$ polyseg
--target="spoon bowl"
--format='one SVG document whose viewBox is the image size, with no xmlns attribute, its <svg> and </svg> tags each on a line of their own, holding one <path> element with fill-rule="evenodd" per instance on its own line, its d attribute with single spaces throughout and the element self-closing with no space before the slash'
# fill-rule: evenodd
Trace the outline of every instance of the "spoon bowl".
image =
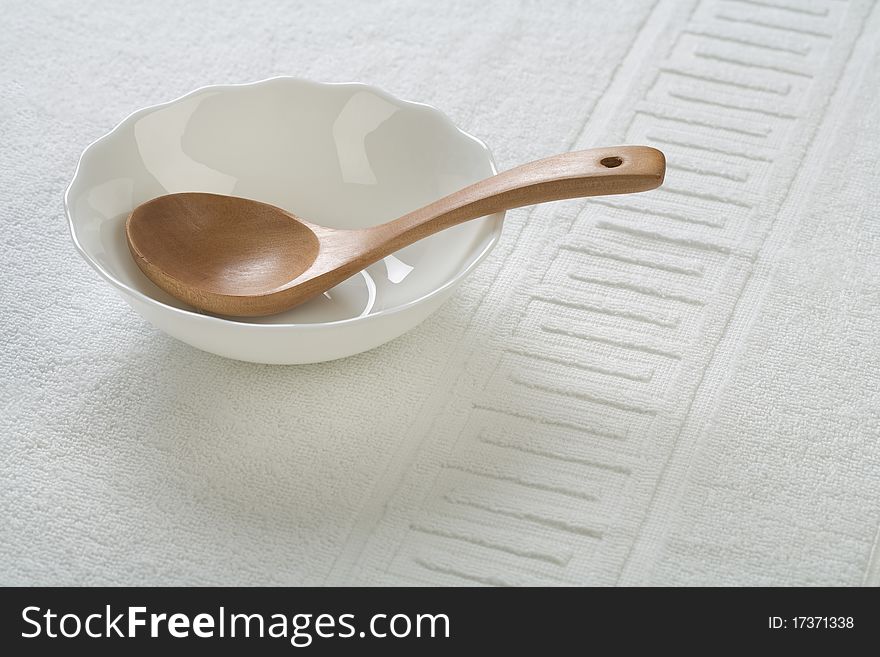
<svg viewBox="0 0 880 657">
<path fill-rule="evenodd" d="M 127 241 L 133 257 L 146 275 L 171 294 L 197 307 L 208 308 L 231 296 L 259 296 L 281 288 L 304 272 L 314 263 L 319 251 L 319 240 L 314 231 L 302 221 L 269 204 L 231 196 L 206 193 L 182 193 L 162 196 L 141 205 L 130 215 L 126 225 Z"/>
</svg>

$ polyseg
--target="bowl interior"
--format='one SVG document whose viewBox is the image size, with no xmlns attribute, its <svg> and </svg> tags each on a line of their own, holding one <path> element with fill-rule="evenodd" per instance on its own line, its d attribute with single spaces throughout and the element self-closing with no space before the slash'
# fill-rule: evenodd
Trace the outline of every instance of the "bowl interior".
<svg viewBox="0 0 880 657">
<path fill-rule="evenodd" d="M 368 86 L 353 84 L 319 84 L 286 77 L 248 85 L 206 88 L 172 102 L 136 113 L 86 152 L 67 196 L 73 234 L 86 257 L 111 281 L 173 307 L 192 310 L 151 283 L 133 263 L 124 240 L 124 220 L 134 207 L 152 198 L 173 192 L 200 191 L 240 196 L 274 204 L 315 223 L 346 229 L 386 222 L 495 172 L 490 155 L 484 145 L 459 130 L 435 109 L 398 100 Z M 403 249 L 312 301 L 279 315 L 241 320 L 248 323 L 299 324 L 342 320 L 367 315 L 415 301 L 445 285 L 478 259 L 496 239 L 501 217 L 494 216 L 462 224 Z"/>
</svg>

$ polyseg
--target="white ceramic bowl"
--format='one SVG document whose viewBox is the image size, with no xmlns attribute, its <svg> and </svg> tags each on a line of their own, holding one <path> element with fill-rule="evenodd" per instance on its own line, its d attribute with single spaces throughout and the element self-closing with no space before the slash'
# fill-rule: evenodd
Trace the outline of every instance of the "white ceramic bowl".
<svg viewBox="0 0 880 657">
<path fill-rule="evenodd" d="M 142 274 L 130 257 L 124 237 L 124 219 L 137 205 L 168 192 L 199 191 L 235 195 L 271 203 L 311 221 L 331 227 L 354 228 L 385 222 L 496 172 L 490 152 L 483 143 L 457 128 L 446 116 L 429 106 L 400 100 L 373 87 L 360 84 L 324 84 L 284 77 L 249 84 L 204 87 L 174 101 L 137 111 L 84 151 L 64 201 L 73 240 L 80 253 L 143 317 L 168 334 L 198 348 L 231 358 L 264 363 L 289 364 L 317 362 L 339 358 L 371 349 L 411 329 L 438 308 L 499 239 L 503 213 L 468 222 L 425 239 L 372 266 L 317 299 L 282 314 L 243 321 L 200 313 L 161 291 Z"/>
</svg>

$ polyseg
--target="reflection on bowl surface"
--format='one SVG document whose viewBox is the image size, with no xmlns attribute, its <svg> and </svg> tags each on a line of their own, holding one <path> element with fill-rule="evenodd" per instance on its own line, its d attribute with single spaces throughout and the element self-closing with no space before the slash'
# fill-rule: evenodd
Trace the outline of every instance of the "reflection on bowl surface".
<svg viewBox="0 0 880 657">
<path fill-rule="evenodd" d="M 317 224 L 346 229 L 386 222 L 495 172 L 487 147 L 461 131 L 439 112 L 424 105 L 402 101 L 374 88 L 358 84 L 322 84 L 290 78 L 277 78 L 253 84 L 203 88 L 169 103 L 135 113 L 85 152 L 65 199 L 72 235 L 83 256 L 155 325 L 192 344 L 225 355 L 264 362 L 309 362 L 326 358 L 296 355 L 292 346 L 277 357 L 256 348 L 249 349 L 223 343 L 231 335 L 241 344 L 244 327 L 249 327 L 248 341 L 261 339 L 253 330 L 287 327 L 292 331 L 343 323 L 368 332 L 365 322 L 372 318 L 405 330 L 421 320 L 420 304 L 430 313 L 461 279 L 489 250 L 499 235 L 501 215 L 462 224 L 406 248 L 306 304 L 281 314 L 260 318 L 217 318 L 198 313 L 156 287 L 139 271 L 128 251 L 124 234 L 124 220 L 135 207 L 155 197 L 175 192 L 198 191 L 238 196 L 273 204 Z M 216 343 L 200 344 L 188 334 L 206 327 L 210 321 Z M 302 343 L 305 334 L 302 330 L 295 337 Z M 384 315 L 400 315 L 396 323 Z"/>
</svg>

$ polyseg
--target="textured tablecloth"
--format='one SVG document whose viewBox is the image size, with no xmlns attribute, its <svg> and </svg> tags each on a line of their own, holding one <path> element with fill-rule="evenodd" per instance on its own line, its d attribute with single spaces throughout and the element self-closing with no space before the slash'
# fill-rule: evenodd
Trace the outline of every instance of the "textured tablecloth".
<svg viewBox="0 0 880 657">
<path fill-rule="evenodd" d="M 0 446 L 0 584 L 876 584 L 880 578 L 875 542 L 880 516 L 880 127 L 880 8 L 864 0 L 640 0 L 626 3 L 590 2 L 332 3 L 18 3 L 4 9 L 0 40 L 0 301 Z M 574 201 L 509 212 L 501 244 L 451 301 L 415 331 L 371 353 L 315 366 L 273 367 L 224 360 L 173 341 L 145 323 L 74 253 L 62 211 L 62 195 L 82 149 L 130 112 L 211 83 L 251 81 L 281 74 L 331 81 L 360 80 L 439 107 L 492 148 L 501 169 L 562 150 L 619 143 L 648 143 L 666 150 L 670 168 L 663 190 L 640 196 Z"/>
</svg>

